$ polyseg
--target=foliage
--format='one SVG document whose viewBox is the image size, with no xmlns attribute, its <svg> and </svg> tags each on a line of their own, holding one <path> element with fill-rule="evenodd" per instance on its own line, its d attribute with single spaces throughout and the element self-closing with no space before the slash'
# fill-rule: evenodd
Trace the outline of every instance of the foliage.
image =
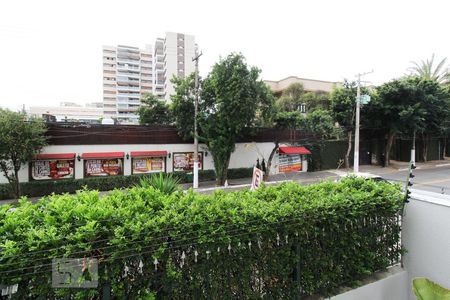
<svg viewBox="0 0 450 300">
<path fill-rule="evenodd" d="M 426 278 L 414 278 L 413 281 L 413 291 L 418 300 L 450 300 L 450 290 L 443 287 Z"/>
<path fill-rule="evenodd" d="M 175 94 L 171 95 L 172 104 L 171 105 L 171 111 L 174 118 L 175 124 L 179 134 L 185 140 L 194 138 L 194 113 L 195 109 L 194 105 L 195 99 L 195 73 L 190 74 L 190 75 L 183 78 L 174 76 L 171 80 L 174 86 Z M 199 84 L 201 83 L 201 79 L 199 79 Z"/>
<path fill-rule="evenodd" d="M 155 95 L 147 93 L 141 100 L 142 105 L 138 109 L 139 120 L 140 124 L 149 125 L 168 125 L 172 124 L 172 118 L 169 109 L 169 105 L 163 100 L 158 99 Z"/>
<path fill-rule="evenodd" d="M 14 112 L 0 108 L 0 169 L 10 184 L 15 197 L 19 198 L 21 194 L 19 178 L 18 173 L 22 165 L 27 163 L 32 160 L 35 155 L 46 145 L 46 140 L 44 136 L 46 129 L 45 125 L 42 119 L 34 118 L 27 119 L 25 112 Z"/>
<path fill-rule="evenodd" d="M 438 133 L 445 131 L 445 122 L 449 119 L 450 111 L 450 97 L 447 89 L 444 88 L 436 81 L 420 77 L 408 77 L 400 79 L 393 80 L 382 85 L 377 88 L 377 94 L 373 101 L 368 107 L 368 117 L 372 125 L 384 131 L 388 136 L 388 141 L 385 152 L 386 162 L 387 166 L 389 163 L 389 155 L 392 141 L 397 134 L 407 134 L 411 135 L 415 132 L 426 134 L 433 132 Z"/>
<path fill-rule="evenodd" d="M 211 71 L 203 82 L 202 86 L 199 116 L 200 139 L 205 143 L 213 156 L 214 166 L 217 176 L 217 183 L 222 186 L 227 178 L 227 171 L 231 154 L 235 149 L 235 144 L 244 129 L 253 125 L 259 120 L 269 118 L 273 101 L 273 96 L 264 82 L 258 79 L 260 70 L 255 67 L 249 67 L 241 54 L 231 54 L 221 60 L 213 66 Z"/>
<path fill-rule="evenodd" d="M 305 127 L 308 131 L 313 133 L 319 136 L 324 139 L 334 138 L 338 138 L 340 134 L 340 129 L 335 127 L 332 115 L 328 110 L 317 109 L 307 114 L 304 121 Z"/>
<path fill-rule="evenodd" d="M 427 61 L 422 60 L 419 62 L 412 62 L 412 66 L 409 69 L 412 75 L 421 77 L 427 79 L 436 81 L 440 83 L 446 84 L 450 84 L 450 74 L 448 66 L 446 66 L 446 58 L 442 59 L 435 67 L 435 56 L 436 55 L 432 54 L 431 58 L 426 60 Z"/>
<path fill-rule="evenodd" d="M 305 118 L 304 114 L 298 111 L 293 111 L 285 112 L 287 111 L 282 111 L 277 113 L 275 119 L 274 118 L 275 125 L 277 128 L 284 129 L 295 129 L 299 128 L 304 127 L 305 123 Z"/>
<path fill-rule="evenodd" d="M 302 96 L 305 94 L 304 86 L 300 83 L 292 83 L 283 91 L 281 97 L 276 101 L 276 105 L 279 110 L 287 112 L 299 111 L 300 105 L 304 104 Z"/>
<path fill-rule="evenodd" d="M 0 284 L 19 284 L 18 293 L 12 296 L 16 299 L 44 297 L 49 300 L 67 298 L 70 292 L 75 299 L 98 299 L 108 284 L 115 299 L 135 299 L 140 295 L 153 292 L 157 299 L 254 299 L 258 298 L 285 299 L 315 294 L 332 295 L 340 285 L 352 285 L 363 276 L 385 268 L 397 262 L 402 251 L 399 246 L 400 226 L 397 216 L 403 204 L 399 186 L 357 178 L 347 178 L 338 183 L 328 182 L 307 186 L 291 183 L 261 188 L 254 192 L 244 191 L 233 193 L 217 192 L 211 195 L 178 192 L 168 195 L 153 188 L 134 187 L 126 191 L 115 191 L 102 198 L 96 191 L 83 191 L 73 195 L 51 196 L 34 204 L 22 199 L 13 211 L 10 205 L 0 206 Z M 51 287 L 51 259 L 61 257 L 96 257 L 99 261 L 99 287 L 94 290 L 55 289 Z M 125 265 L 129 268 L 125 277 L 124 270 Z M 142 260 L 142 271 L 138 266 Z M 158 263 L 155 271 L 155 258 Z"/>
<path fill-rule="evenodd" d="M 283 91 L 281 96 L 276 102 L 276 106 L 279 111 L 284 112 L 289 112 L 300 111 L 300 106 L 305 105 L 306 112 L 311 112 L 317 109 L 323 109 L 328 110 L 330 103 L 329 94 L 325 92 L 306 92 L 302 84 L 300 83 L 292 83 Z"/>
<path fill-rule="evenodd" d="M 22 194 L 31 197 L 37 197 L 49 195 L 53 193 L 57 194 L 68 193 L 75 193 L 76 191 L 84 188 L 93 189 L 101 191 L 106 191 L 118 188 L 127 188 L 138 184 L 143 175 L 131 175 L 127 176 L 94 177 L 81 179 L 47 180 L 45 181 L 34 181 L 21 183 Z M 228 174 L 230 179 L 247 178 L 252 176 L 252 168 L 237 168 L 235 169 L 229 169 Z M 0 200 L 9 199 L 14 198 L 9 184 L 0 184 Z M 199 175 L 200 181 L 213 181 L 216 177 L 214 170 L 199 170 Z M 173 175 L 174 179 L 179 180 L 179 184 L 186 183 L 192 183 L 192 178 L 185 172 L 174 172 Z"/>
<path fill-rule="evenodd" d="M 162 173 L 143 176 L 139 181 L 139 186 L 146 188 L 151 187 L 162 192 L 166 194 L 170 194 L 179 190 L 180 179 L 176 177 L 171 173 L 167 174 L 160 172 Z"/>
</svg>

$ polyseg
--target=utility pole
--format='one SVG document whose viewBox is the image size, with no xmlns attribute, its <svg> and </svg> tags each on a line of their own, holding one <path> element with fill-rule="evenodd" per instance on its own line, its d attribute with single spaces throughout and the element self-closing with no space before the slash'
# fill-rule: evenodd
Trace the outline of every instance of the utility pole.
<svg viewBox="0 0 450 300">
<path fill-rule="evenodd" d="M 358 73 L 357 76 L 357 90 L 356 105 L 356 109 L 355 130 L 355 136 L 354 157 L 354 173 L 358 173 L 359 171 L 359 142 L 360 120 L 360 112 L 361 96 L 361 92 L 360 88 L 361 84 L 361 76 L 367 75 L 368 74 L 373 73 L 373 69 L 372 71 L 363 73 Z"/>
<path fill-rule="evenodd" d="M 201 55 L 202 55 L 202 51 L 191 60 L 195 61 L 195 92 L 194 115 L 194 159 L 193 182 L 193 188 L 196 189 L 198 188 L 199 181 L 198 170 L 199 172 L 198 150 L 198 139 L 197 118 L 198 112 L 199 90 L 198 67 L 198 62 Z"/>
</svg>

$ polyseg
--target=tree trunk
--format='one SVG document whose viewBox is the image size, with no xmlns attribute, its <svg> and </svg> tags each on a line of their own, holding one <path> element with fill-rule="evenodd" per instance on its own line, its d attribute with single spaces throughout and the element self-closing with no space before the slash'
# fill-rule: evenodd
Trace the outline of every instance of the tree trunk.
<svg viewBox="0 0 450 300">
<path fill-rule="evenodd" d="M 352 146 L 352 131 L 349 131 L 348 134 L 348 146 L 347 151 L 344 158 L 344 166 L 346 169 L 350 168 L 350 166 L 349 157 L 351 152 Z"/>
<path fill-rule="evenodd" d="M 21 195 L 20 184 L 18 175 L 19 169 L 14 169 L 14 192 L 16 199 L 19 199 Z"/>
<path fill-rule="evenodd" d="M 446 156 L 447 146 L 447 140 L 446 136 L 444 136 L 443 141 L 443 151 L 442 157 L 444 160 Z"/>
<path fill-rule="evenodd" d="M 385 151 L 385 158 L 384 167 L 388 167 L 390 163 L 390 153 L 395 136 L 395 133 L 390 132 L 388 135 L 386 148 Z"/>
<path fill-rule="evenodd" d="M 426 162 L 427 162 L 428 146 L 428 135 L 424 133 L 423 135 L 422 133 L 423 145 L 423 161 Z"/>
<path fill-rule="evenodd" d="M 277 141 L 276 140 L 275 145 L 270 154 L 267 164 L 267 170 L 264 175 L 264 180 L 267 181 L 268 181 L 272 164 L 272 161 L 277 149 L 279 148 L 279 141 Z"/>
<path fill-rule="evenodd" d="M 226 160 L 222 163 L 220 167 L 218 166 L 216 166 L 216 185 L 221 186 L 223 186 L 224 185 L 226 180 L 227 180 L 228 167 L 230 159 L 231 153 Z"/>
</svg>

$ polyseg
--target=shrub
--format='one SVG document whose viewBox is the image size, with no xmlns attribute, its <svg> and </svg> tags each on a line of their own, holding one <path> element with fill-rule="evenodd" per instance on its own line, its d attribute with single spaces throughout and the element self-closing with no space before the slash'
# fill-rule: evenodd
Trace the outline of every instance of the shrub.
<svg viewBox="0 0 450 300">
<path fill-rule="evenodd" d="M 21 188 L 23 195 L 30 197 L 38 197 L 48 195 L 53 193 L 57 194 L 70 193 L 74 193 L 84 187 L 101 191 L 112 190 L 116 188 L 127 188 L 137 184 L 143 175 L 130 175 L 128 176 L 95 177 L 80 179 L 69 179 L 53 181 L 33 181 L 21 183 Z M 243 169 L 229 169 L 230 178 L 243 178 L 252 176 L 252 172 L 244 171 L 249 169 L 241 168 Z M 9 184 L 0 184 L 0 200 L 9 199 L 14 198 Z M 214 170 L 199 170 L 199 177 L 200 181 L 211 181 L 215 180 L 215 174 Z M 192 176 L 185 172 L 173 172 L 173 177 L 178 179 L 180 183 L 192 183 Z"/>
<path fill-rule="evenodd" d="M 330 296 L 340 285 L 351 285 L 363 276 L 382 269 L 397 262 L 402 251 L 399 245 L 400 229 L 398 214 L 403 204 L 399 186 L 355 178 L 347 178 L 339 182 L 324 182 L 316 185 L 304 186 L 289 182 L 278 186 L 263 186 L 254 192 L 244 191 L 227 193 L 220 191 L 210 195 L 201 195 L 193 192 L 166 194 L 151 188 L 134 187 L 126 191 L 116 190 L 101 198 L 97 191 L 81 191 L 74 195 L 52 195 L 34 204 L 22 200 L 14 212 L 9 205 L 0 206 L 0 284 L 19 283 L 17 298 L 36 298 L 40 295 L 48 299 L 63 298 L 72 293 L 72 299 L 99 298 L 104 289 L 111 289 L 114 299 L 125 298 L 133 299 L 154 292 L 157 299 L 254 299 L 262 297 L 272 299 L 291 299 L 297 296 L 319 294 Z M 99 259 L 99 288 L 92 290 L 52 289 L 50 263 L 56 257 L 93 257 Z M 124 274 L 125 265 L 129 271 Z"/>
<path fill-rule="evenodd" d="M 144 176 L 140 178 L 138 186 L 145 188 L 151 187 L 156 189 L 166 194 L 171 194 L 174 192 L 179 190 L 179 184 L 180 180 L 171 174 L 160 173 L 158 174 L 153 174 L 149 176 Z"/>
</svg>

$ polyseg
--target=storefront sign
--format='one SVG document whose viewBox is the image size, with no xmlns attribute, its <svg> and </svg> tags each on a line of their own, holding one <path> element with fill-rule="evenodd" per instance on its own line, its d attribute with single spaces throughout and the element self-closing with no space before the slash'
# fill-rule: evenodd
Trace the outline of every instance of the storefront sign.
<svg viewBox="0 0 450 300">
<path fill-rule="evenodd" d="M 194 162 L 194 153 L 192 152 L 186 152 L 182 153 L 173 153 L 173 171 L 191 171 L 193 170 Z M 199 169 L 200 171 L 203 167 L 203 153 L 199 151 L 198 156 L 199 165 Z"/>
<path fill-rule="evenodd" d="M 85 160 L 85 176 L 108 176 L 121 175 L 123 172 L 123 159 L 119 158 L 114 158 L 112 159 L 91 159 Z"/>
<path fill-rule="evenodd" d="M 302 163 L 301 156 L 300 154 L 294 154 L 288 155 L 280 154 L 279 157 L 279 172 L 290 172 L 301 171 L 302 167 Z"/>
<path fill-rule="evenodd" d="M 145 157 L 143 158 L 133 158 L 132 163 L 132 173 L 135 174 L 140 174 L 158 172 L 163 172 L 164 170 L 164 158 L 162 157 Z"/>
<path fill-rule="evenodd" d="M 31 163 L 32 172 L 31 170 L 31 176 L 32 180 L 53 180 L 70 178 L 74 178 L 74 160 L 36 160 Z"/>
</svg>

